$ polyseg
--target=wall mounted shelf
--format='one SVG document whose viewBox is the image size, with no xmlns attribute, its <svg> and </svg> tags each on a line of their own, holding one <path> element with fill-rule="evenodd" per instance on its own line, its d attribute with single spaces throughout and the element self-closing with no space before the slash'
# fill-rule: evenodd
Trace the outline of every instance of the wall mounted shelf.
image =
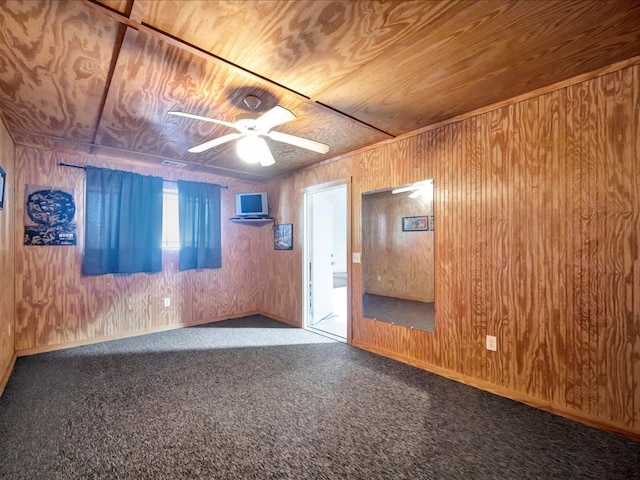
<svg viewBox="0 0 640 480">
<path fill-rule="evenodd" d="M 230 218 L 231 222 L 249 225 L 262 225 L 270 223 L 275 223 L 275 219 L 270 217 L 271 218 L 249 218 L 234 217 Z"/>
</svg>

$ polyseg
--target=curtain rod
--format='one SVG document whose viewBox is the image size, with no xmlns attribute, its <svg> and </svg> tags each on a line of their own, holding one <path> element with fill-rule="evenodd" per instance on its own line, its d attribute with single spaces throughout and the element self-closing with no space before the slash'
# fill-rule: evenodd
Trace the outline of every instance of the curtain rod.
<svg viewBox="0 0 640 480">
<path fill-rule="evenodd" d="M 86 171 L 86 167 L 84 166 L 69 164 L 61 162 L 57 164 L 60 166 L 74 168 L 81 169 Z M 225 185 L 217 184 L 212 184 L 218 186 L 221 188 L 228 189 L 229 187 Z M 163 177 L 163 181 L 174 181 L 172 180 L 165 180 Z"/>
</svg>

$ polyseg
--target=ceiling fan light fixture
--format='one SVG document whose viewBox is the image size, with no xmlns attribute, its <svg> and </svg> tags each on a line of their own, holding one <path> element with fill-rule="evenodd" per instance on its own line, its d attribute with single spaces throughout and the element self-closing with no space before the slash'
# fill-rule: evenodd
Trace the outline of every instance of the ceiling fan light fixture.
<svg viewBox="0 0 640 480">
<path fill-rule="evenodd" d="M 167 113 L 192 119 L 205 121 L 222 125 L 235 129 L 238 133 L 232 133 L 218 137 L 188 149 L 188 153 L 200 153 L 225 143 L 236 140 L 236 151 L 239 158 L 248 163 L 259 163 L 263 166 L 273 165 L 275 160 L 263 136 L 267 137 L 274 141 L 291 145 L 318 153 L 324 154 L 329 151 L 329 145 L 302 137 L 271 130 L 272 128 L 295 119 L 295 114 L 282 106 L 277 105 L 266 112 L 261 114 L 256 113 L 255 109 L 259 107 L 261 100 L 257 97 L 249 95 L 243 100 L 251 111 L 240 114 L 233 123 L 185 112 L 171 111 Z"/>
<path fill-rule="evenodd" d="M 236 144 L 236 151 L 239 157 L 244 161 L 248 163 L 259 163 L 263 166 L 268 166 L 274 164 L 275 161 L 267 145 L 265 140 L 257 135 L 249 133 L 238 141 Z"/>
<path fill-rule="evenodd" d="M 257 163 L 258 161 L 255 153 L 257 149 L 256 145 L 258 138 L 257 136 L 253 136 L 247 135 L 237 141 L 236 146 L 236 151 L 239 158 L 248 163 Z"/>
</svg>

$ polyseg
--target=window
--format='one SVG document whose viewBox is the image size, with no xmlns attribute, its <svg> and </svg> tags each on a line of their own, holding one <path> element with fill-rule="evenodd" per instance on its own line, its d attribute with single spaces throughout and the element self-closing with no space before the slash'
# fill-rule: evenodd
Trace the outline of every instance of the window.
<svg viewBox="0 0 640 480">
<path fill-rule="evenodd" d="M 165 251 L 180 251 L 180 270 L 199 268 L 220 268 L 221 262 L 220 188 L 216 185 L 188 181 L 169 182 L 165 181 L 163 187 L 163 215 L 161 248 Z"/>
<path fill-rule="evenodd" d="M 175 183 L 165 183 L 163 190 L 163 217 L 162 240 L 162 250 L 180 250 L 179 224 L 178 193 L 177 187 Z"/>
<path fill-rule="evenodd" d="M 129 172 L 91 167 L 87 166 L 86 170 L 85 245 L 82 268 L 83 275 L 125 274 L 143 272 L 150 273 L 162 271 L 161 239 L 162 235 L 162 201 L 163 181 L 161 177 L 145 176 Z"/>
<path fill-rule="evenodd" d="M 177 181 L 178 189 L 179 224 L 180 232 L 179 270 L 184 270 L 221 267 L 221 204 L 220 185 L 196 182 L 182 181 Z"/>
</svg>

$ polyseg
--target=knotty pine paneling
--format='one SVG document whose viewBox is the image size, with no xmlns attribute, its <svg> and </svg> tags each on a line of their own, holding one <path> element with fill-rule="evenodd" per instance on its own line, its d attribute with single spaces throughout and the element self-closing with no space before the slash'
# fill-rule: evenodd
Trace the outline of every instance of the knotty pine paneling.
<svg viewBox="0 0 640 480">
<path fill-rule="evenodd" d="M 628 261 L 634 265 L 632 273 L 627 276 L 627 292 L 632 294 L 626 296 L 625 305 L 630 313 L 625 318 L 630 333 L 629 342 L 634 354 L 635 362 L 631 366 L 631 372 L 638 372 L 638 352 L 640 352 L 640 330 L 638 317 L 640 310 L 640 268 L 637 268 L 638 256 L 638 249 L 633 250 L 634 243 L 630 243 L 628 250 L 631 257 Z M 632 165 L 628 169 L 631 173 L 629 180 L 629 192 L 640 192 L 640 163 L 638 159 L 640 155 L 640 103 L 640 68 L 636 66 L 632 70 L 632 81 L 631 112 L 636 112 L 632 115 L 630 136 L 636 140 L 629 150 L 630 158 L 625 163 Z M 640 431 L 640 381 L 634 375 L 633 411 L 635 412 L 633 419 L 633 431 Z M 635 221 L 635 229 L 636 237 L 631 239 L 637 245 L 639 240 L 637 234 L 640 221 L 640 196 L 631 194 L 632 213 L 631 222 Z"/>
<path fill-rule="evenodd" d="M 186 325 L 202 323 L 255 312 L 258 308 L 259 292 L 257 271 L 261 268 L 255 253 L 269 233 L 264 230 L 244 230 L 226 220 L 235 214 L 234 194 L 239 191 L 257 190 L 255 185 L 221 177 L 200 175 L 181 170 L 122 163 L 117 161 L 18 146 L 16 156 L 16 200 L 11 209 L 16 219 L 11 229 L 15 243 L 16 321 L 16 349 L 20 354 Z M 163 272 L 155 274 L 111 275 L 85 277 L 80 275 L 84 237 L 84 174 L 82 170 L 58 166 L 59 162 L 81 165 L 85 164 L 126 170 L 149 175 L 161 175 L 168 180 L 182 179 L 225 184 L 231 188 L 222 190 L 222 227 L 223 265 L 221 269 L 179 272 L 178 267 L 178 252 L 163 252 Z M 78 246 L 23 246 L 24 220 L 23 201 L 26 184 L 47 185 L 74 189 L 77 209 Z M 171 298 L 171 306 L 166 308 L 161 304 L 164 297 Z"/>
<path fill-rule="evenodd" d="M 541 254 L 543 259 L 540 289 L 542 310 L 541 317 L 542 328 L 539 340 L 545 348 L 540 353 L 546 355 L 544 376 L 558 379 L 553 383 L 545 382 L 544 388 L 549 389 L 545 396 L 555 404 L 564 404 L 566 400 L 566 352 L 567 348 L 566 331 L 562 322 L 558 321 L 567 309 L 567 275 L 565 269 L 567 258 L 565 249 L 567 234 L 567 219 L 563 199 L 564 187 L 566 183 L 566 171 L 561 160 L 564 154 L 560 140 L 566 137 L 566 124 L 562 120 L 562 109 L 566 102 L 565 89 L 539 97 L 539 156 L 544 172 L 542 179 L 543 184 L 548 186 L 540 197 L 542 202 L 541 208 L 544 214 L 539 223 L 542 233 Z"/>
<path fill-rule="evenodd" d="M 297 182 L 284 182 L 279 190 L 269 189 L 268 193 L 272 216 L 281 224 L 293 223 L 293 239 L 294 245 L 292 250 L 275 250 L 273 246 L 274 237 L 272 226 L 259 228 L 269 228 L 269 238 L 265 240 L 262 251 L 266 252 L 261 261 L 262 267 L 265 277 L 260 283 L 261 295 L 261 311 L 270 312 L 273 317 L 296 326 L 302 326 L 303 270 L 302 272 L 303 233 L 301 224 L 298 220 L 302 210 L 302 194 L 298 192 Z M 284 275 L 274 275 L 273 272 L 284 272 Z M 249 225 L 243 228 L 257 228 Z"/>
<path fill-rule="evenodd" d="M 260 310 L 266 314 L 295 326 L 302 326 L 303 300 L 303 246 L 304 242 L 303 221 L 303 209 L 304 191 L 306 187 L 343 181 L 348 183 L 352 175 L 349 162 L 332 162 L 329 168 L 312 168 L 299 175 L 285 177 L 277 181 L 265 184 L 269 197 L 271 213 L 278 223 L 293 223 L 293 250 L 273 250 L 273 233 L 270 231 L 270 238 L 263 243 L 261 266 L 264 278 L 260 280 Z"/>
<path fill-rule="evenodd" d="M 2 286 L 0 290 L 0 395 L 3 390 L 14 359 L 15 350 L 14 346 L 15 298 L 15 280 L 14 276 L 15 270 L 13 228 L 15 222 L 14 218 L 13 209 L 15 202 L 15 192 L 14 188 L 15 182 L 15 147 L 2 120 L 0 120 L 0 165 L 6 173 L 6 178 L 4 198 L 4 206 L 0 213 L 0 275 L 2 279 Z"/>
<path fill-rule="evenodd" d="M 626 227 L 631 225 L 634 212 L 634 197 L 638 197 L 638 190 L 630 191 L 628 183 L 633 177 L 634 166 L 639 158 L 632 163 L 633 143 L 624 140 L 631 138 L 637 139 L 637 133 L 633 129 L 633 117 L 638 118 L 638 109 L 629 110 L 634 86 L 632 76 L 619 71 L 598 79 L 600 93 L 604 101 L 604 132 L 597 137 L 603 140 L 603 161 L 597 163 L 600 167 L 598 176 L 608 187 L 602 191 L 602 213 L 599 217 L 603 243 L 608 249 L 598 248 L 599 271 L 602 282 L 598 297 L 600 307 L 598 324 L 605 341 L 598 341 L 599 378 L 606 378 L 606 383 L 598 391 L 598 411 L 610 408 L 612 418 L 621 419 L 632 417 L 639 410 L 634 410 L 634 398 L 624 394 L 633 389 L 638 380 L 632 368 L 639 352 L 629 348 L 629 340 L 640 333 L 640 322 L 633 322 L 634 311 L 629 301 L 632 297 L 633 291 L 629 267 L 637 260 L 639 243 L 638 232 L 640 224 L 636 221 L 634 231 L 628 231 Z M 608 302 L 609 298 L 616 298 L 618 302 Z"/>
<path fill-rule="evenodd" d="M 426 178 L 435 178 L 435 282 L 436 316 L 435 333 L 422 332 L 363 318 L 360 302 L 363 288 L 361 264 L 352 264 L 352 343 L 486 389 L 605 428 L 640 436 L 640 260 L 638 254 L 640 221 L 640 66 L 636 65 L 510 105 L 308 169 L 268 183 L 269 192 L 281 192 L 273 207 L 282 221 L 292 221 L 297 236 L 293 253 L 267 253 L 270 279 L 294 278 L 264 285 L 263 311 L 300 325 L 302 256 L 300 199 L 305 188 L 347 176 L 352 178 L 352 252 L 362 250 L 361 193 Z M 498 352 L 489 352 L 484 348 L 486 334 L 497 336 Z M 278 290 L 294 284 L 297 295 L 286 295 Z"/>
</svg>

